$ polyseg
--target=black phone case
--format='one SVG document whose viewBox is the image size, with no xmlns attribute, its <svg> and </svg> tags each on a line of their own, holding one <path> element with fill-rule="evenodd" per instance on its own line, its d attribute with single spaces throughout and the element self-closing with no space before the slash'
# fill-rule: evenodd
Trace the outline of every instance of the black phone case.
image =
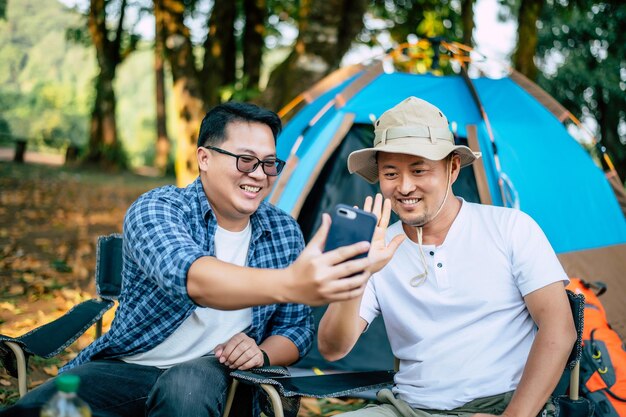
<svg viewBox="0 0 626 417">
<path fill-rule="evenodd" d="M 377 222 L 376 216 L 371 213 L 342 204 L 338 204 L 333 210 L 331 214 L 332 223 L 330 229 L 326 242 L 325 251 L 329 251 L 340 247 L 349 245 L 363 241 L 371 241 Z M 356 215 L 353 219 L 341 213 L 350 211 Z M 366 257 L 368 253 L 364 253 L 352 258 L 354 259 Z"/>
</svg>

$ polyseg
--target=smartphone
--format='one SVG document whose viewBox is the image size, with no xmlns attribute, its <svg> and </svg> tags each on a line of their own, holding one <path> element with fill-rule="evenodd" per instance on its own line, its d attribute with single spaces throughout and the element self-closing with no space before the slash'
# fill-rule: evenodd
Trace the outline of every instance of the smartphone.
<svg viewBox="0 0 626 417">
<path fill-rule="evenodd" d="M 371 242 L 377 222 L 377 218 L 374 214 L 343 204 L 337 204 L 331 213 L 332 221 L 324 251 L 329 251 L 343 246 L 347 246 L 358 242 L 365 241 Z M 362 253 L 351 259 L 356 259 L 366 257 L 368 253 Z"/>
</svg>

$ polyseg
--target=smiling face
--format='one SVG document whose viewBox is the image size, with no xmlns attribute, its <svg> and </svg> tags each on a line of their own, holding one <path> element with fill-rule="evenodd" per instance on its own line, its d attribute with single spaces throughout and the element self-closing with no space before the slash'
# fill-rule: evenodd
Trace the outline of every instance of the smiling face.
<svg viewBox="0 0 626 417">
<path fill-rule="evenodd" d="M 235 157 L 201 147 L 196 151 L 200 170 L 200 175 L 204 190 L 220 227 L 232 231 L 238 231 L 243 230 L 249 221 L 250 216 L 256 211 L 263 200 L 269 193 L 277 177 L 266 175 L 260 165 L 255 171 L 248 173 L 240 172 L 237 168 Z M 262 160 L 270 158 L 276 158 L 276 149 L 274 137 L 271 129 L 263 123 L 237 121 L 228 124 L 225 131 L 225 141 L 215 146 L 237 155 L 245 154 L 254 156 Z"/>
<path fill-rule="evenodd" d="M 437 161 L 429 160 L 421 157 L 405 154 L 379 152 L 377 156 L 378 176 L 382 194 L 391 200 L 393 210 L 400 218 L 403 223 L 410 226 L 424 226 L 430 222 L 450 205 L 453 200 L 451 191 L 446 199 L 446 191 L 457 178 L 460 167 L 460 160 L 458 156 Z M 448 171 L 451 170 L 449 183 L 448 181 Z"/>
</svg>

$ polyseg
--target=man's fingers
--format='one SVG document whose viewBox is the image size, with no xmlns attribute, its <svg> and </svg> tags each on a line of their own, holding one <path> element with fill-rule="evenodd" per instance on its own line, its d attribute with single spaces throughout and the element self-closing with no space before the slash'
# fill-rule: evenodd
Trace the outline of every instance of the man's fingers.
<svg viewBox="0 0 626 417">
<path fill-rule="evenodd" d="M 219 344 L 215 347 L 214 352 L 214 353 L 216 357 L 220 357 L 223 351 L 224 346 L 223 344 Z"/>
<path fill-rule="evenodd" d="M 387 228 L 387 227 L 389 223 L 391 212 L 391 200 L 387 198 L 388 199 L 384 199 L 384 201 L 382 205 L 382 212 L 380 217 L 379 218 L 379 227 L 383 228 Z"/>
<path fill-rule="evenodd" d="M 253 353 L 250 353 L 250 347 L 246 346 L 242 343 L 233 351 L 226 362 L 226 366 L 227 365 L 232 368 L 236 368 L 247 361 Z"/>
<path fill-rule="evenodd" d="M 381 219 L 383 200 L 382 194 L 378 193 L 375 196 L 372 212 L 377 218 L 377 219 L 380 224 Z"/>
<path fill-rule="evenodd" d="M 227 343 L 223 344 L 223 348 L 221 354 L 219 355 L 219 359 L 220 363 L 231 363 L 231 356 L 233 352 L 244 340 L 238 335 L 233 336 Z"/>
<path fill-rule="evenodd" d="M 313 237 L 310 241 L 307 247 L 313 247 L 317 248 L 321 252 L 323 251 L 330 226 L 331 222 L 331 218 L 327 213 L 323 213 L 322 218 L 322 223 Z"/>
<path fill-rule="evenodd" d="M 230 338 L 226 343 L 217 345 L 214 351 L 220 362 L 231 368 L 237 368 L 241 365 L 249 361 L 251 357 L 260 352 L 255 341 L 244 333 L 239 333 Z"/>
<path fill-rule="evenodd" d="M 368 258 L 360 258 L 352 261 L 344 262 L 333 267 L 330 276 L 333 278 L 343 278 L 350 277 L 354 275 L 359 274 L 366 270 L 370 266 L 371 262 Z"/>
<path fill-rule="evenodd" d="M 254 365 L 259 363 L 259 357 L 263 357 L 259 350 L 255 348 L 251 348 L 243 352 L 242 353 L 237 360 L 232 362 L 231 368 L 241 369 L 244 364 L 251 363 Z M 262 358 L 261 361 L 262 364 Z"/>
<path fill-rule="evenodd" d="M 327 302 L 344 301 L 357 297 L 363 294 L 365 287 L 370 275 L 369 273 L 362 273 L 350 277 L 337 280 L 330 284 L 328 288 L 328 293 L 325 298 Z"/>
<path fill-rule="evenodd" d="M 324 259 L 331 265 L 336 265 L 346 261 L 351 258 L 360 254 L 365 253 L 369 250 L 370 243 L 366 241 L 358 242 L 354 244 L 337 248 L 324 254 L 320 259 Z"/>
<path fill-rule="evenodd" d="M 363 210 L 368 212 L 372 212 L 372 208 L 373 200 L 371 196 L 367 196 L 364 202 L 363 206 Z"/>
<path fill-rule="evenodd" d="M 402 234 L 398 234 L 400 235 L 395 236 L 389 244 L 388 249 L 392 251 L 392 255 L 393 255 L 402 242 L 406 239 L 406 235 Z"/>
<path fill-rule="evenodd" d="M 247 370 L 253 368 L 258 367 L 263 365 L 263 361 L 257 356 L 262 355 L 260 352 L 256 355 L 254 355 L 246 361 L 236 366 L 237 369 L 242 370 Z"/>
</svg>

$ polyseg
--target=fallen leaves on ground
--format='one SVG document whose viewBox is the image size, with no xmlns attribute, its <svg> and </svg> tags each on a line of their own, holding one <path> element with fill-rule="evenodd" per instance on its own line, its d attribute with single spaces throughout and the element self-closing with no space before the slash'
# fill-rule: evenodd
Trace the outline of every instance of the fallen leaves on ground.
<svg viewBox="0 0 626 417">
<path fill-rule="evenodd" d="M 370 401 L 354 398 L 327 398 L 323 399 L 307 398 L 302 398 L 299 413 L 299 417 L 327 416 L 331 416 L 359 409 L 370 403 Z"/>
<path fill-rule="evenodd" d="M 0 164 L 0 334 L 16 337 L 59 317 L 77 304 L 95 296 L 94 268 L 95 264 L 95 243 L 99 235 L 120 232 L 124 214 L 132 202 L 145 191 L 167 183 L 173 183 L 173 179 L 152 179 L 129 174 L 112 175 L 105 173 L 39 165 L 6 163 Z M 46 360 L 34 357 L 29 360 L 29 388 L 37 386 L 56 374 L 61 366 L 94 340 L 96 332 L 91 328 L 60 356 Z M 7 405 L 17 400 L 17 380 L 1 369 L 0 374 L 0 404 Z M 103 328 L 107 330 L 115 313 L 111 309 L 103 318 Z"/>
</svg>

